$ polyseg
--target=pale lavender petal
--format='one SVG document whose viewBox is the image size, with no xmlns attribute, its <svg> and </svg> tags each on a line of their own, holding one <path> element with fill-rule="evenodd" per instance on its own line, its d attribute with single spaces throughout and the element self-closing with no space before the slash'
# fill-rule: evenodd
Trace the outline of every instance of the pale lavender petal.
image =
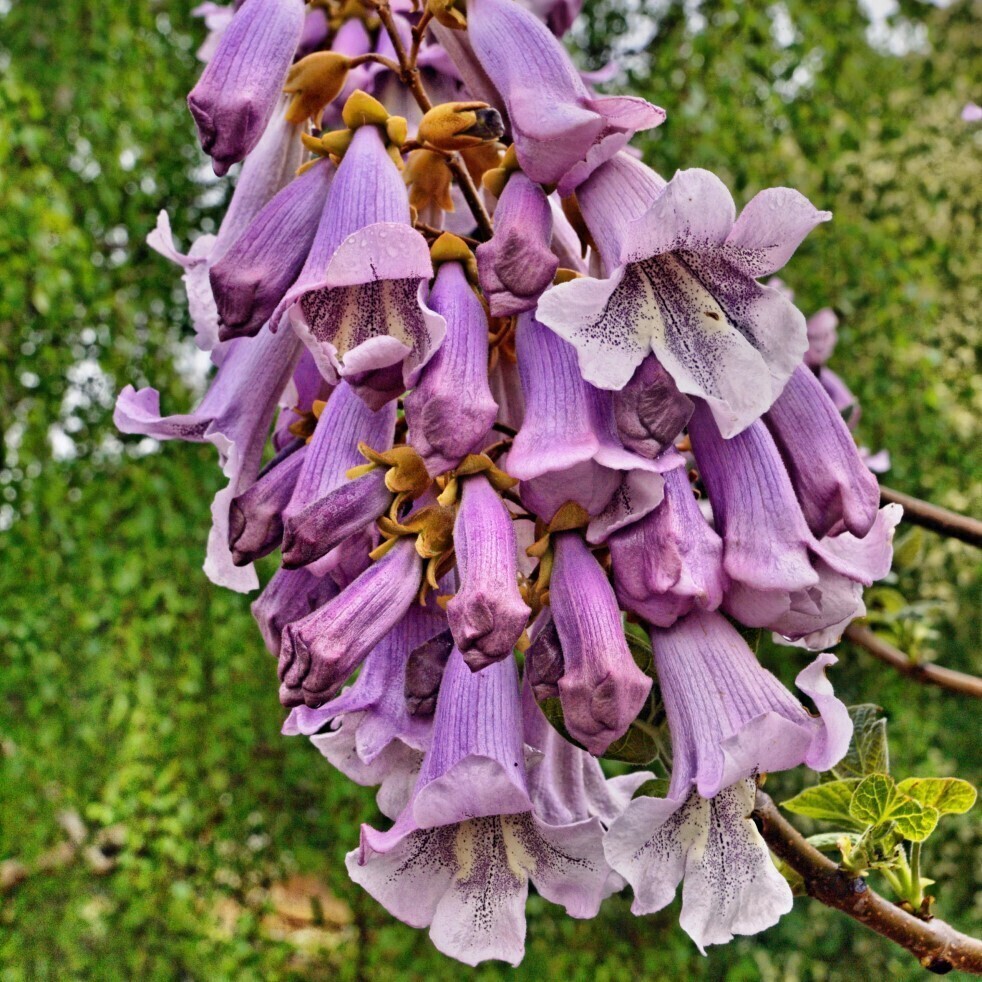
<svg viewBox="0 0 982 982">
<path fill-rule="evenodd" d="M 651 682 L 636 665 L 627 646 L 614 593 L 601 568 L 577 533 L 561 533 L 555 537 L 555 564 L 550 583 L 550 601 L 564 656 L 565 673 L 558 683 L 567 731 L 593 754 L 600 756 L 613 741 L 622 736 L 643 706 L 651 687 Z"/>
<path fill-rule="evenodd" d="M 233 163 L 240 161 L 257 145 L 281 96 L 282 87 L 300 39 L 304 20 L 304 5 L 298 0 L 246 0 L 223 33 L 215 52 L 188 98 L 188 105 L 196 123 L 202 148 L 212 157 L 215 174 L 224 175 Z"/>
<path fill-rule="evenodd" d="M 665 465 L 626 451 L 617 439 L 611 395 L 598 391 L 581 379 L 572 347 L 542 326 L 528 313 L 519 317 L 517 344 L 519 367 L 526 406 L 525 420 L 507 457 L 508 472 L 522 481 L 521 494 L 526 504 L 545 520 L 549 520 L 560 505 L 572 499 L 593 515 L 600 515 L 623 483 L 623 472 L 640 468 L 656 476 Z M 660 476 L 649 485 L 656 492 Z"/>
<path fill-rule="evenodd" d="M 230 347 L 204 399 L 192 414 L 160 417 L 158 392 L 152 389 L 135 390 L 129 385 L 119 394 L 113 422 L 123 433 L 137 433 L 160 438 L 212 443 L 218 449 L 220 465 L 230 484 L 216 495 L 212 505 L 213 521 L 204 568 L 211 581 L 243 593 L 258 587 L 258 581 L 253 567 L 235 567 L 228 545 L 228 514 L 231 501 L 253 483 L 259 472 L 263 450 L 278 400 L 290 379 L 300 353 L 299 343 L 290 331 L 273 336 L 267 332 L 254 339 L 238 339 Z"/>
<path fill-rule="evenodd" d="M 702 251 L 721 247 L 733 229 L 736 216 L 735 205 L 729 191 L 717 176 L 706 170 L 694 168 L 677 171 L 645 215 L 633 222 L 625 238 L 621 259 L 625 263 L 641 261 L 653 256 L 680 251 Z"/>
<path fill-rule="evenodd" d="M 494 234 L 491 240 L 480 245 L 476 251 L 481 287 L 489 303 L 492 316 L 499 317 L 511 316 L 534 308 L 539 297 L 550 284 L 559 265 L 559 261 L 550 250 L 552 219 L 550 205 L 543 189 L 520 172 L 515 172 L 509 179 L 494 211 Z"/>
<path fill-rule="evenodd" d="M 819 224 L 831 220 L 831 212 L 818 210 L 798 191 L 784 187 L 765 189 L 757 194 L 744 208 L 726 239 L 724 254 L 736 265 L 755 278 L 773 273 L 784 266 L 810 231 Z"/>
<path fill-rule="evenodd" d="M 687 855 L 680 924 L 704 954 L 706 945 L 727 943 L 736 935 L 753 935 L 773 925 L 793 907 L 792 890 L 772 861 L 767 847 L 755 825 L 749 818 L 754 806 L 755 783 L 747 779 L 725 789 L 710 802 L 700 805 L 704 816 L 708 810 L 706 836 L 701 848 L 691 849 Z"/>
<path fill-rule="evenodd" d="M 880 498 L 879 483 L 862 460 L 851 435 L 835 406 L 813 373 L 803 365 L 795 370 L 784 390 L 764 418 L 786 465 L 802 511 L 813 533 L 820 538 L 842 523 L 848 531 L 859 537 L 866 536 L 876 517 Z"/>
<path fill-rule="evenodd" d="M 310 349 L 323 375 L 332 382 L 340 375 L 362 375 L 402 363 L 406 388 L 415 384 L 419 371 L 439 346 L 445 333 L 445 321 L 423 303 L 423 284 L 433 273 L 425 238 L 409 226 L 408 194 L 400 174 L 386 151 L 376 126 L 359 127 L 336 175 L 304 268 L 269 320 L 275 330 L 286 315 Z"/>
<path fill-rule="evenodd" d="M 382 814 L 393 819 L 401 813 L 410 799 L 424 754 L 400 741 L 391 742 L 370 763 L 366 763 L 358 753 L 357 740 L 366 713 L 353 713 L 341 717 L 335 727 L 327 729 L 311 737 L 311 742 L 331 765 L 356 784 L 366 787 L 377 787 L 376 801 Z"/>
<path fill-rule="evenodd" d="M 531 611 L 519 594 L 517 576 L 517 542 L 510 514 L 504 503 L 482 474 L 464 479 L 461 505 L 455 522 L 454 541 L 460 588 L 446 609 L 455 641 L 469 667 L 475 671 L 510 655 L 524 629 Z"/>
<path fill-rule="evenodd" d="M 706 405 L 698 403 L 689 424 L 689 433 L 702 479 L 709 493 L 717 530 L 724 539 L 724 568 L 730 579 L 756 590 L 797 590 L 816 584 L 818 578 L 811 566 L 809 548 L 814 542 L 797 502 L 789 477 L 772 438 L 762 422 L 754 423 L 740 434 L 724 441 Z"/>
<path fill-rule="evenodd" d="M 435 476 L 457 467 L 466 454 L 480 452 L 499 411 L 488 384 L 488 325 L 485 311 L 459 263 L 447 262 L 440 266 L 428 304 L 446 323 L 446 335 L 439 349 L 423 370 L 417 386 L 405 399 L 405 415 L 409 429 L 409 441 L 422 456 L 430 473 Z"/>
</svg>

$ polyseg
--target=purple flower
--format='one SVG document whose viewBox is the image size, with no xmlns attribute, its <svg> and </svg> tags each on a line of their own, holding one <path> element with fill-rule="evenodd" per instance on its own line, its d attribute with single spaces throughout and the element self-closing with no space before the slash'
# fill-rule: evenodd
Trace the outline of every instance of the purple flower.
<svg viewBox="0 0 982 982">
<path fill-rule="evenodd" d="M 211 442 L 218 450 L 221 467 L 230 483 L 213 498 L 212 519 L 204 570 L 213 583 L 244 593 L 259 587 L 253 566 L 236 567 L 228 545 L 229 504 L 255 481 L 260 469 L 263 449 L 280 395 L 288 384 L 302 347 L 291 330 L 273 336 L 267 331 L 256 338 L 232 341 L 203 400 L 193 413 L 161 417 L 158 391 L 150 387 L 138 391 L 127 385 L 118 397 L 113 418 L 118 429 L 125 433 L 136 433 L 162 440 L 174 439 L 192 442 Z"/>
<path fill-rule="evenodd" d="M 764 423 L 758 421 L 727 441 L 722 438 L 707 407 L 699 402 L 690 421 L 689 432 L 701 477 L 708 490 L 717 530 L 724 540 L 724 570 L 729 579 L 723 607 L 747 626 L 766 627 L 792 640 L 805 639 L 806 646 L 820 649 L 836 642 L 849 621 L 863 612 L 862 587 L 888 574 L 891 559 L 893 530 L 900 517 L 899 505 L 882 508 L 870 532 L 861 539 L 846 532 L 816 540 L 805 519 L 780 454 Z"/>
<path fill-rule="evenodd" d="M 479 246 L 476 251 L 481 287 L 489 303 L 492 316 L 503 317 L 534 309 L 539 297 L 552 281 L 560 262 L 550 249 L 553 222 L 550 205 L 543 189 L 519 171 L 509 177 L 494 213 L 495 228 L 493 238 Z"/>
<path fill-rule="evenodd" d="M 296 127 L 288 123 L 280 112 L 268 126 L 260 142 L 245 160 L 217 235 L 202 234 L 195 239 L 187 254 L 179 252 L 174 241 L 167 212 L 159 212 L 156 227 L 147 235 L 147 243 L 157 252 L 182 268 L 189 309 L 197 347 L 210 352 L 219 345 L 218 314 L 209 275 L 211 266 L 221 259 L 267 202 L 291 180 L 301 160 L 302 147 Z"/>
<path fill-rule="evenodd" d="M 508 455 L 507 472 L 520 480 L 522 501 L 547 522 L 561 505 L 571 500 L 582 506 L 595 520 L 590 529 L 591 541 L 600 541 L 604 535 L 650 511 L 661 500 L 663 485 L 660 472 L 673 464 L 649 459 L 627 451 L 617 438 L 612 396 L 584 382 L 579 373 L 573 348 L 526 313 L 519 318 L 517 341 L 518 362 L 525 402 L 525 419 Z"/>
<path fill-rule="evenodd" d="M 379 806 L 386 816 L 394 819 L 406 804 L 430 738 L 431 720 L 409 715 L 404 692 L 406 666 L 409 653 L 445 628 L 446 618 L 416 605 L 411 608 L 368 655 L 355 683 L 329 702 L 315 709 L 304 706 L 294 707 L 284 725 L 283 732 L 288 735 L 303 734 L 311 737 L 311 741 L 330 762 L 350 779 L 363 786 L 380 786 Z"/>
<path fill-rule="evenodd" d="M 567 195 L 599 166 L 623 148 L 636 132 L 658 126 L 665 118 L 664 111 L 637 97 L 596 97 L 589 92 L 559 41 L 536 16 L 510 0 L 470 0 L 467 7 L 467 41 L 500 97 L 493 101 L 506 110 L 521 167 L 532 181 L 542 184 L 557 184 L 560 195 Z M 458 54 L 455 59 L 466 81 L 470 82 Z"/>
<path fill-rule="evenodd" d="M 861 458 L 851 434 L 832 401 L 815 375 L 806 366 L 799 366 L 793 373 L 781 395 L 763 418 L 781 453 L 803 513 L 812 532 L 819 537 L 844 527 L 860 539 L 869 532 L 877 516 L 880 497 L 878 482 Z"/>
<path fill-rule="evenodd" d="M 346 862 L 351 877 L 397 917 L 414 927 L 430 927 L 430 938 L 439 950 L 470 965 L 495 957 L 517 965 L 524 952 L 525 922 L 524 909 L 530 879 L 544 898 L 563 905 L 572 917 L 594 917 L 606 890 L 609 874 L 601 844 L 602 828 L 596 818 L 556 827 L 536 816 L 526 780 L 517 672 L 512 657 L 500 661 L 477 673 L 471 673 L 456 650 L 451 656 L 440 692 L 430 746 L 411 799 L 391 830 L 383 834 L 363 825 L 360 848 L 349 853 Z"/>
<path fill-rule="evenodd" d="M 672 737 L 673 753 L 672 776 L 667 799 L 638 797 L 612 827 L 604 843 L 608 860 L 631 884 L 635 893 L 634 914 L 652 913 L 668 904 L 684 876 L 681 925 L 704 952 L 705 945 L 729 941 L 734 934 L 751 934 L 768 927 L 791 908 L 791 891 L 771 862 L 764 842 L 747 817 L 753 807 L 756 773 L 788 769 L 804 763 L 816 770 L 827 770 L 845 754 L 853 729 L 847 709 L 835 696 L 823 670 L 837 659 L 823 654 L 797 676 L 796 683 L 812 700 L 821 715 L 812 718 L 774 676 L 762 668 L 735 628 L 718 614 L 695 612 L 668 629 L 651 632 L 656 668 Z"/>
<path fill-rule="evenodd" d="M 852 723 L 845 707 L 835 696 L 823 671 L 838 660 L 831 654 L 821 654 L 796 677 L 796 684 L 814 703 L 820 715 L 811 716 L 773 674 L 762 667 L 737 630 L 721 614 L 695 611 L 666 629 L 651 630 L 655 667 L 672 737 L 673 761 L 669 797 L 682 801 L 694 787 L 703 798 L 711 798 L 736 781 L 762 773 L 785 770 L 804 764 L 817 771 L 826 771 L 844 756 L 852 734 Z"/>
<path fill-rule="evenodd" d="M 292 570 L 279 568 L 253 603 L 251 609 L 269 652 L 278 658 L 281 648 L 283 629 L 289 624 L 302 619 L 339 594 L 339 586 L 329 577 L 318 577 L 304 569 Z"/>
<path fill-rule="evenodd" d="M 381 453 L 392 446 L 396 417 L 396 406 L 390 402 L 375 412 L 359 398 L 347 383 L 341 382 L 322 411 L 308 448 L 307 456 L 283 518 L 283 560 L 288 569 L 317 562 L 312 571 L 322 575 L 351 560 L 355 551 L 366 557 L 372 546 L 372 531 L 366 528 L 386 509 L 393 496 L 384 486 L 384 474 L 373 472 L 355 481 L 348 480 L 346 471 L 365 462 L 357 447 L 362 441 Z"/>
<path fill-rule="evenodd" d="M 305 459 L 306 447 L 300 439 L 282 450 L 250 488 L 232 500 L 229 513 L 229 544 L 234 564 L 242 566 L 271 553 L 281 542 L 283 531 L 283 511 L 288 504 Z"/>
<path fill-rule="evenodd" d="M 601 568 L 577 532 L 563 532 L 554 537 L 555 559 L 550 584 L 550 603 L 564 658 L 564 673 L 558 684 L 566 728 L 570 734 L 592 754 L 600 757 L 612 742 L 621 737 L 638 714 L 649 694 L 651 682 L 636 665 L 627 645 L 614 592 Z"/>
<path fill-rule="evenodd" d="M 279 662 L 280 698 L 285 706 L 294 706 L 303 702 L 312 707 L 319 706 L 333 696 L 367 655 L 406 613 L 418 593 L 422 571 L 422 560 L 412 539 L 407 538 L 398 542 L 380 559 L 370 566 L 335 598 L 305 618 L 284 628 Z"/>
<path fill-rule="evenodd" d="M 357 379 L 363 396 L 375 407 L 415 384 L 420 370 L 441 344 L 446 329 L 443 318 L 426 307 L 421 296 L 433 269 L 424 238 L 410 226 L 407 190 L 376 126 L 366 125 L 358 128 L 337 172 L 312 246 L 301 274 L 274 312 L 270 323 L 275 329 L 287 313 L 296 331 L 310 349 L 324 377 L 333 382 L 340 376 Z M 393 392 L 393 371 L 399 371 L 397 390 Z M 373 378 L 377 373 L 383 375 L 380 385 Z"/>
<path fill-rule="evenodd" d="M 214 54 L 188 98 L 188 105 L 197 126 L 202 149 L 212 157 L 214 172 L 221 177 L 231 165 L 241 160 L 258 144 L 280 98 L 284 81 L 300 40 L 304 21 L 304 4 L 297 0 L 247 0 L 237 12 L 223 33 Z"/>
<path fill-rule="evenodd" d="M 446 321 L 446 336 L 440 348 L 422 371 L 417 387 L 405 398 L 405 414 L 409 429 L 409 441 L 422 456 L 431 474 L 438 475 L 456 467 L 467 454 L 481 452 L 499 410 L 489 388 L 487 368 L 488 348 L 488 327 L 486 313 L 458 262 L 445 262 L 440 265 L 429 301 L 430 307 Z"/>
<path fill-rule="evenodd" d="M 510 513 L 483 473 L 463 479 L 462 499 L 454 529 L 454 543 L 461 587 L 448 605 L 447 612 L 454 639 L 468 666 L 475 671 L 510 654 L 525 628 L 530 611 L 519 593 L 517 579 L 517 542 Z"/>
<path fill-rule="evenodd" d="M 723 570 L 723 543 L 703 516 L 696 501 L 684 465 L 665 473 L 664 500 L 646 517 L 611 536 L 608 541 L 611 554 L 614 585 L 618 601 L 626 609 L 661 627 L 667 627 L 694 609 L 715 610 L 722 601 L 726 580 Z"/>
<path fill-rule="evenodd" d="M 536 317 L 576 347 L 584 379 L 604 389 L 622 389 L 648 352 L 653 351 L 681 391 L 707 400 L 725 437 L 738 433 L 769 408 L 804 355 L 807 345 L 804 317 L 785 297 L 755 280 L 783 266 L 809 230 L 832 216 L 817 210 L 796 191 L 780 187 L 759 192 L 736 220 L 733 200 L 723 184 L 707 170 L 679 171 L 644 216 L 630 224 L 621 249 L 620 264 L 606 280 L 581 278 L 550 289 L 540 301 Z"/>
<path fill-rule="evenodd" d="M 320 162 L 282 189 L 257 215 L 231 248 L 210 270 L 210 279 L 219 316 L 219 338 L 224 341 L 237 336 L 251 336 L 259 332 L 301 270 L 312 242 L 334 173 L 333 165 L 326 161 Z"/>
</svg>

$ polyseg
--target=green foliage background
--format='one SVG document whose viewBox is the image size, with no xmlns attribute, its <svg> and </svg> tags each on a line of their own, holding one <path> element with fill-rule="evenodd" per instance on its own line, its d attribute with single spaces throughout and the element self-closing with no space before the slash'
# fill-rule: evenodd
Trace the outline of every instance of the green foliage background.
<svg viewBox="0 0 982 982">
<path fill-rule="evenodd" d="M 212 588 L 200 570 L 210 499 L 220 482 L 211 447 L 165 446 L 158 454 L 114 437 L 110 419 L 113 394 L 126 382 L 157 385 L 173 411 L 195 398 L 173 359 L 190 351 L 183 293 L 176 273 L 143 244 L 158 209 L 166 205 L 180 237 L 212 227 L 224 191 L 195 180 L 202 166 L 182 100 L 198 72 L 193 53 L 203 32 L 179 0 L 70 0 L 46 5 L 0 0 L 0 549 L 0 857 L 31 864 L 65 838 L 55 816 L 74 809 L 92 831 L 122 825 L 126 836 L 112 872 L 98 877 L 83 859 L 32 877 L 0 897 L 0 979 L 97 978 L 332 978 L 795 979 L 916 978 L 922 973 L 906 954 L 805 899 L 776 929 L 700 957 L 676 925 L 677 910 L 633 919 L 627 897 L 613 897 L 593 923 L 572 922 L 538 897 L 529 901 L 529 953 L 519 971 L 492 965 L 472 972 L 439 956 L 423 934 L 399 925 L 348 883 L 342 862 L 362 820 L 379 821 L 371 794 L 332 773 L 311 745 L 281 736 L 274 667 L 249 619 L 247 599 Z M 784 275 L 805 312 L 831 304 L 843 319 L 835 366 L 863 400 L 862 442 L 892 452 L 890 484 L 954 508 L 980 511 L 978 416 L 979 204 L 977 163 L 982 129 L 959 121 L 979 60 L 980 4 L 963 1 L 942 9 L 906 0 L 887 24 L 920 41 L 917 50 L 898 56 L 869 45 L 867 19 L 853 0 L 790 0 L 770 6 L 726 0 L 639 5 L 593 0 L 576 41 L 583 64 L 600 65 L 615 48 L 628 66 L 627 86 L 668 109 L 670 121 L 642 142 L 647 161 L 668 175 L 678 166 L 709 166 L 730 184 L 739 203 L 772 183 L 796 186 L 836 218 L 813 234 Z M 926 535 L 907 541 L 894 584 L 869 598 L 882 628 L 910 649 L 954 667 L 978 671 L 979 558 L 967 548 Z M 967 700 L 904 682 L 867 656 L 843 646 L 835 683 L 847 702 L 878 701 L 890 716 L 895 775 L 958 774 L 978 783 L 977 718 Z M 978 825 L 970 815 L 950 820 L 924 850 L 941 914 L 966 930 L 980 923 Z M 320 931 L 314 948 L 269 930 L 267 887 L 296 871 L 312 874 L 352 907 L 352 924 Z M 792 649 L 771 649 L 764 657 L 788 683 L 804 662 Z M 778 775 L 767 784 L 779 799 L 799 790 L 804 776 Z M 71 459 L 55 459 L 51 447 L 70 447 Z"/>
</svg>

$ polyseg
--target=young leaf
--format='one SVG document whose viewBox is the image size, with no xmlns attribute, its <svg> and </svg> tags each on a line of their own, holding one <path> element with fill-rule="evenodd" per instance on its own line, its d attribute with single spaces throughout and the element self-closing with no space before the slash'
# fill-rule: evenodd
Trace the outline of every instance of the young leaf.
<svg viewBox="0 0 982 982">
<path fill-rule="evenodd" d="M 859 782 L 852 794 L 848 809 L 853 819 L 866 825 L 875 826 L 887 820 L 897 795 L 895 784 L 888 774 L 871 774 Z"/>
<path fill-rule="evenodd" d="M 844 824 L 852 828 L 863 827 L 851 816 L 849 808 L 853 793 L 860 782 L 858 778 L 829 782 L 806 789 L 794 797 L 782 803 L 782 807 L 794 813 L 816 819 Z"/>
<path fill-rule="evenodd" d="M 923 805 L 911 798 L 897 802 L 891 813 L 891 818 L 900 834 L 906 839 L 910 841 L 920 842 L 926 840 L 934 831 L 940 817 L 939 811 L 935 807 Z"/>
<path fill-rule="evenodd" d="M 899 783 L 897 790 L 924 805 L 932 807 L 938 811 L 939 815 L 952 814 L 961 814 L 968 811 L 974 805 L 977 795 L 976 789 L 968 782 L 957 778 L 908 778 Z"/>
</svg>

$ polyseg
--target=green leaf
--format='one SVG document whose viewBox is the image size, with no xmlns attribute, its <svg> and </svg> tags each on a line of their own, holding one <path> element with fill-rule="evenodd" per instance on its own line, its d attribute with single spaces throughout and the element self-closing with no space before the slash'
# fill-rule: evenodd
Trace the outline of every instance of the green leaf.
<svg viewBox="0 0 982 982">
<path fill-rule="evenodd" d="M 849 806 L 856 787 L 860 783 L 859 778 L 829 782 L 806 789 L 794 797 L 782 803 L 782 807 L 794 813 L 816 819 L 833 822 L 840 822 L 856 828 L 857 823 L 851 814 Z"/>
<path fill-rule="evenodd" d="M 632 796 L 632 799 L 645 796 L 662 798 L 666 797 L 670 783 L 667 778 L 656 778 L 645 782 L 639 786 Z"/>
<path fill-rule="evenodd" d="M 882 715 L 881 707 L 871 704 L 862 704 L 848 708 L 854 727 L 853 737 L 846 755 L 832 770 L 834 776 L 841 779 L 850 778 L 861 778 L 874 773 L 888 774 L 889 770 L 889 761 L 886 732 L 887 721 Z"/>
<path fill-rule="evenodd" d="M 901 781 L 897 790 L 924 805 L 932 807 L 938 811 L 939 815 L 964 813 L 973 807 L 977 796 L 976 789 L 967 781 L 955 778 L 909 778 Z"/>
<path fill-rule="evenodd" d="M 875 826 L 887 820 L 897 795 L 894 781 L 886 774 L 870 774 L 856 786 L 848 806 L 850 815 L 858 822 Z"/>
<path fill-rule="evenodd" d="M 911 798 L 896 804 L 890 816 L 900 833 L 906 840 L 920 842 L 925 840 L 934 832 L 940 817 L 939 811 L 932 806 L 926 806 Z"/>
</svg>

